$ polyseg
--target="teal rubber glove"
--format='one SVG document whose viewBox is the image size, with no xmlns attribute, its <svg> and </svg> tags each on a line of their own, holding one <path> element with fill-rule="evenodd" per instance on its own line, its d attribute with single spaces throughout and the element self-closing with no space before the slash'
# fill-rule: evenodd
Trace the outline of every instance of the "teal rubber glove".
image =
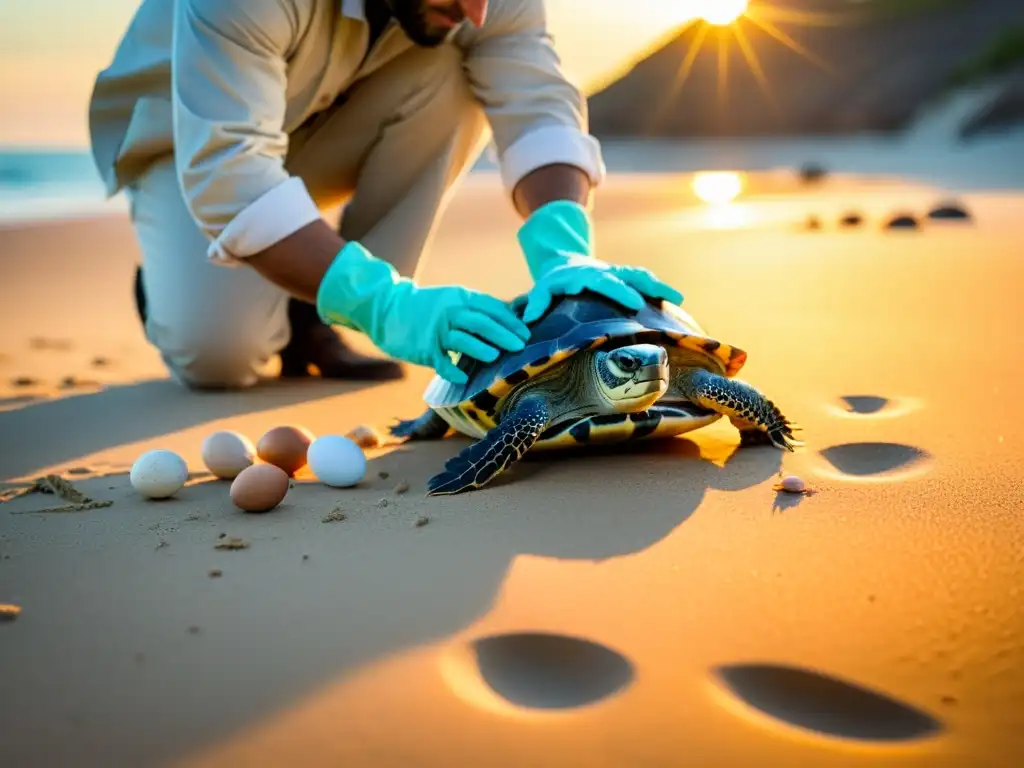
<svg viewBox="0 0 1024 768">
<path fill-rule="evenodd" d="M 586 289 L 599 293 L 629 309 L 638 310 L 643 307 L 645 296 L 655 300 L 663 299 L 676 304 L 682 303 L 683 297 L 680 292 L 660 280 L 648 268 L 612 265 L 592 257 L 592 226 L 586 210 L 574 201 L 560 200 L 548 203 L 534 211 L 518 231 L 518 239 L 536 286 L 530 291 L 523 317 L 524 322 L 533 322 L 545 312 L 555 295 L 578 294 Z"/>
<path fill-rule="evenodd" d="M 449 357 L 449 351 L 470 356 L 484 362 L 491 362 L 499 356 L 499 350 L 520 351 L 531 333 L 505 303 L 493 296 L 458 286 L 420 287 L 409 279 L 400 277 L 391 265 L 373 256 L 357 242 L 349 241 L 328 268 L 318 290 L 317 311 L 323 321 L 364 332 L 382 351 L 397 359 L 433 368 L 440 376 L 456 384 L 466 383 L 467 377 Z"/>
</svg>

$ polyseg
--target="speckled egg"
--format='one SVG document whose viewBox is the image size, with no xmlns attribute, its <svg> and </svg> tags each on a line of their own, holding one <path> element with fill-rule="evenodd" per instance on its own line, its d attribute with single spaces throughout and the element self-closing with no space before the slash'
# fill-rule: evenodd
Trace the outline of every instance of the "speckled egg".
<svg viewBox="0 0 1024 768">
<path fill-rule="evenodd" d="M 135 462 L 130 471 L 130 482 L 133 488 L 145 497 L 153 499 L 166 498 L 176 494 L 184 485 L 188 476 L 188 469 L 184 460 L 177 454 L 169 450 L 155 449 L 142 454 Z"/>
</svg>

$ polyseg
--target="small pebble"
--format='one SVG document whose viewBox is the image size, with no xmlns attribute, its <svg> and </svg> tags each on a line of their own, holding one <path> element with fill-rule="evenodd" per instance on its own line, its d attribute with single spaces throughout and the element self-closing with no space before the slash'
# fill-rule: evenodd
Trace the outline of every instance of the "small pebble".
<svg viewBox="0 0 1024 768">
<path fill-rule="evenodd" d="M 346 520 L 346 515 L 339 509 L 335 509 L 322 519 L 322 523 L 339 522 Z"/>
<path fill-rule="evenodd" d="M 415 527 L 423 527 L 429 523 L 429 518 L 421 516 L 415 521 Z"/>
<path fill-rule="evenodd" d="M 231 550 L 244 549 L 249 547 L 248 542 L 236 537 L 230 537 L 222 540 L 214 546 L 217 549 L 224 549 Z"/>
<path fill-rule="evenodd" d="M 362 448 L 376 448 L 381 446 L 384 441 L 382 435 L 375 429 L 368 425 L 359 425 L 345 435 Z"/>
<path fill-rule="evenodd" d="M 410 486 L 408 482 L 402 479 L 395 487 L 393 492 L 396 494 L 404 494 L 409 490 Z"/>
<path fill-rule="evenodd" d="M 91 364 L 94 367 L 105 367 L 109 365 L 111 361 L 107 358 L 102 356 L 98 356 L 92 359 Z"/>
<path fill-rule="evenodd" d="M 64 377 L 60 382 L 59 387 L 63 389 L 69 389 L 77 387 L 96 387 L 101 386 L 100 382 L 92 379 L 83 379 L 72 375 Z"/>
<path fill-rule="evenodd" d="M 11 385 L 15 387 L 27 387 L 36 385 L 40 383 L 39 379 L 27 376 L 19 376 L 11 380 Z"/>
<path fill-rule="evenodd" d="M 188 632 L 191 634 L 199 634 L 200 632 L 200 627 L 195 625 L 193 625 L 188 628 Z"/>
<path fill-rule="evenodd" d="M 208 574 L 210 578 L 218 578 L 222 576 L 222 570 L 218 568 L 214 568 L 209 570 Z"/>
<path fill-rule="evenodd" d="M 303 554 L 302 556 L 302 560 L 304 561 L 308 561 L 310 558 L 308 554 Z"/>
<path fill-rule="evenodd" d="M 34 349 L 46 349 L 67 351 L 73 349 L 74 345 L 70 340 L 41 337 L 34 337 L 29 340 L 29 346 Z"/>
<path fill-rule="evenodd" d="M 389 477 L 389 473 L 385 471 L 380 471 L 377 476 L 381 479 L 386 479 Z"/>
<path fill-rule="evenodd" d="M 378 507 L 383 508 L 388 506 L 388 499 L 384 498 L 382 498 L 378 501 L 377 505 Z"/>
</svg>

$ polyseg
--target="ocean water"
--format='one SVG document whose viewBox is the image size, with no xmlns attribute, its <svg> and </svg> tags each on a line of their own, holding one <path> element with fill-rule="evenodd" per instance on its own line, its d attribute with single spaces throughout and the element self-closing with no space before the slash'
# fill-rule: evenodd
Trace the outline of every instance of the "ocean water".
<svg viewBox="0 0 1024 768">
<path fill-rule="evenodd" d="M 110 210 L 127 209 L 123 195 L 107 201 L 99 175 L 87 150 L 44 150 L 13 148 L 5 150 L 0 147 L 0 222 L 45 218 L 59 218 L 71 216 L 86 216 Z"/>
<path fill-rule="evenodd" d="M 844 173 L 897 175 L 952 191 L 1024 189 L 1024 127 L 964 143 L 951 138 L 958 111 L 968 107 L 952 105 L 941 112 L 925 117 L 912 130 L 896 136 L 870 135 L 828 137 L 744 138 L 688 140 L 603 140 L 606 165 L 611 172 L 691 172 L 703 170 L 766 170 L 799 166 L 808 161 L 820 163 L 831 170 Z M 56 151 L 0 148 L 0 222 L 93 215 L 102 212 L 124 210 L 128 206 L 122 193 L 108 200 L 90 155 L 86 149 Z M 493 158 L 486 151 L 473 172 L 490 172 L 496 168 Z"/>
</svg>

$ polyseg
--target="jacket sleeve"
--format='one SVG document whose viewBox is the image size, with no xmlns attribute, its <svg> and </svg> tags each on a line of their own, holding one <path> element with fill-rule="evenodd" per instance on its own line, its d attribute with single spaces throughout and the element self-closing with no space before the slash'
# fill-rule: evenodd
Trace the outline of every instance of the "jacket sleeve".
<svg viewBox="0 0 1024 768">
<path fill-rule="evenodd" d="M 283 127 L 286 107 L 286 60 L 302 28 L 301 8 L 295 0 L 178 0 L 175 11 L 172 59 L 172 92 L 176 169 L 188 211 L 211 242 L 207 255 L 215 262 L 228 265 L 263 250 L 316 219 L 320 213 L 301 179 L 289 175 L 283 167 L 289 141 Z"/>
<path fill-rule="evenodd" d="M 520 180 L 536 168 L 555 163 L 575 165 L 585 171 L 595 186 L 602 182 L 606 172 L 599 143 L 588 131 L 586 100 L 579 88 L 567 79 L 549 33 L 543 0 L 507 0 L 492 5 L 483 29 L 476 32 L 467 46 L 465 65 L 471 89 L 482 104 L 490 124 L 499 162 L 503 185 L 510 194 Z"/>
</svg>

